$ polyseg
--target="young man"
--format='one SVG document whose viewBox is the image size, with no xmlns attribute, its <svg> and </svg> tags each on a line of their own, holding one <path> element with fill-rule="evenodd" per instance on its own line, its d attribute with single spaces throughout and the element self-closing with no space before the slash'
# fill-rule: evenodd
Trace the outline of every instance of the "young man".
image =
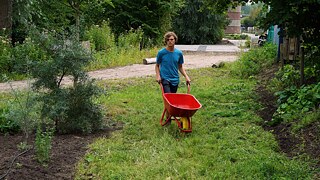
<svg viewBox="0 0 320 180">
<path fill-rule="evenodd" d="M 167 32 L 164 36 L 164 41 L 166 45 L 166 47 L 161 49 L 157 54 L 155 70 L 156 74 L 156 80 L 158 83 L 162 83 L 164 89 L 164 93 L 176 93 L 178 88 L 179 80 L 179 70 L 181 73 L 185 78 L 187 83 L 190 83 L 191 81 L 184 68 L 183 67 L 184 60 L 182 51 L 179 50 L 174 47 L 176 42 L 177 42 L 177 35 L 173 32 Z"/>
</svg>

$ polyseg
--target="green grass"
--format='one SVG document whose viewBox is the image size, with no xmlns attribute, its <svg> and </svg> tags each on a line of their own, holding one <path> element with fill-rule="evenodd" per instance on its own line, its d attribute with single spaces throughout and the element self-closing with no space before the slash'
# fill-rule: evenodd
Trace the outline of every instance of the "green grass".
<svg viewBox="0 0 320 180">
<path fill-rule="evenodd" d="M 100 138 L 90 145 L 89 150 L 77 166 L 76 179 L 312 179 L 313 173 L 306 162 L 296 159 L 290 159 L 280 152 L 276 141 L 273 135 L 256 124 L 262 120 L 253 112 L 261 107 L 255 101 L 256 96 L 253 90 L 256 82 L 251 79 L 238 79 L 231 77 L 228 67 L 221 69 L 203 69 L 188 71 L 192 79 L 191 93 L 198 99 L 203 106 L 192 118 L 193 131 L 190 135 L 179 132 L 177 127 L 173 122 L 170 126 L 161 127 L 159 122 L 163 108 L 163 102 L 160 89 L 153 77 L 134 79 L 103 81 L 100 85 L 104 87 L 107 93 L 98 100 L 106 106 L 107 114 L 116 122 L 124 122 L 124 129 L 114 132 L 111 138 Z M 179 92 L 186 93 L 186 86 L 181 82 Z"/>
</svg>

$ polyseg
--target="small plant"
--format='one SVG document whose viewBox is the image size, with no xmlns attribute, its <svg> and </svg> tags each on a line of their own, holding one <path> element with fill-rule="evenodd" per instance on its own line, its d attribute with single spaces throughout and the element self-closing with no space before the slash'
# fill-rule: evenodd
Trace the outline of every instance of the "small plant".
<svg viewBox="0 0 320 180">
<path fill-rule="evenodd" d="M 289 88 L 292 86 L 298 87 L 299 85 L 300 75 L 298 70 L 293 67 L 295 66 L 288 64 L 287 64 L 275 74 L 275 78 L 272 79 L 270 87 L 276 91 L 282 90 L 288 88 Z"/>
<path fill-rule="evenodd" d="M 41 163 L 45 163 L 49 161 L 50 157 L 51 143 L 53 135 L 53 131 L 54 130 L 50 129 L 46 131 L 43 131 L 39 125 L 36 132 L 35 147 L 36 154 L 37 160 Z"/>
<path fill-rule="evenodd" d="M 21 151 L 25 151 L 31 148 L 32 148 L 32 146 L 26 143 L 28 142 L 24 141 L 22 142 L 20 142 L 17 146 L 17 148 Z"/>
<path fill-rule="evenodd" d="M 283 91 L 281 91 L 275 94 L 279 97 L 278 100 L 278 104 L 279 104 L 278 108 L 275 113 L 271 122 L 271 124 L 275 124 L 283 122 L 281 121 L 287 122 L 291 122 L 295 120 L 299 120 L 303 118 L 305 114 L 311 111 L 315 110 L 319 108 L 320 100 L 320 83 L 319 83 L 315 85 L 304 86 L 299 89 L 293 86 Z"/>
<path fill-rule="evenodd" d="M 0 111 L 0 133 L 6 134 L 9 133 L 15 133 L 19 131 L 20 129 L 20 128 L 17 123 L 13 120 L 12 119 L 8 119 L 6 118 L 6 114 L 9 112 L 8 107 L 4 107 L 6 108 L 1 108 Z"/>
<path fill-rule="evenodd" d="M 25 140 L 27 141 L 31 132 L 36 129 L 35 128 L 37 123 L 40 118 L 40 109 L 41 105 L 37 102 L 37 94 L 33 93 L 32 91 L 28 91 L 22 92 L 16 90 L 12 90 L 14 99 L 8 103 L 8 110 L 5 114 L 5 118 L 7 122 L 11 122 L 16 125 L 21 129 L 25 136 Z"/>
</svg>

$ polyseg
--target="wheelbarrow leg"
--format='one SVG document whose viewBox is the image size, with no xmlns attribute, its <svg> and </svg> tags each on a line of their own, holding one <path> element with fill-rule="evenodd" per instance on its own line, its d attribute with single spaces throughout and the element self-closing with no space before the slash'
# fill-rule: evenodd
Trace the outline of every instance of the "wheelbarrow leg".
<svg viewBox="0 0 320 180">
<path fill-rule="evenodd" d="M 162 114 L 162 116 L 160 120 L 160 124 L 163 126 L 169 123 L 170 121 L 171 123 L 171 118 L 172 116 L 168 113 L 166 109 L 165 108 Z M 167 117 L 164 116 L 167 114 Z M 165 120 L 163 123 L 164 118 Z"/>
</svg>

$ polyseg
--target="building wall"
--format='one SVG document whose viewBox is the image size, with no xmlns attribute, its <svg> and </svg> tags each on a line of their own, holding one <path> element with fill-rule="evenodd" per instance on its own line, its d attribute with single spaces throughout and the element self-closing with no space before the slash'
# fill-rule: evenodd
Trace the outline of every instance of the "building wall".
<svg viewBox="0 0 320 180">
<path fill-rule="evenodd" d="M 1 30 L 3 28 L 11 28 L 11 14 L 12 8 L 10 7 L 12 7 L 11 3 L 12 5 L 12 0 L 0 0 L 0 26 Z"/>
<path fill-rule="evenodd" d="M 231 21 L 229 25 L 227 26 L 225 30 L 225 34 L 240 34 L 241 32 L 241 19 L 240 21 L 241 15 L 241 6 L 239 6 L 234 9 L 229 9 L 228 12 L 228 17 Z"/>
</svg>

